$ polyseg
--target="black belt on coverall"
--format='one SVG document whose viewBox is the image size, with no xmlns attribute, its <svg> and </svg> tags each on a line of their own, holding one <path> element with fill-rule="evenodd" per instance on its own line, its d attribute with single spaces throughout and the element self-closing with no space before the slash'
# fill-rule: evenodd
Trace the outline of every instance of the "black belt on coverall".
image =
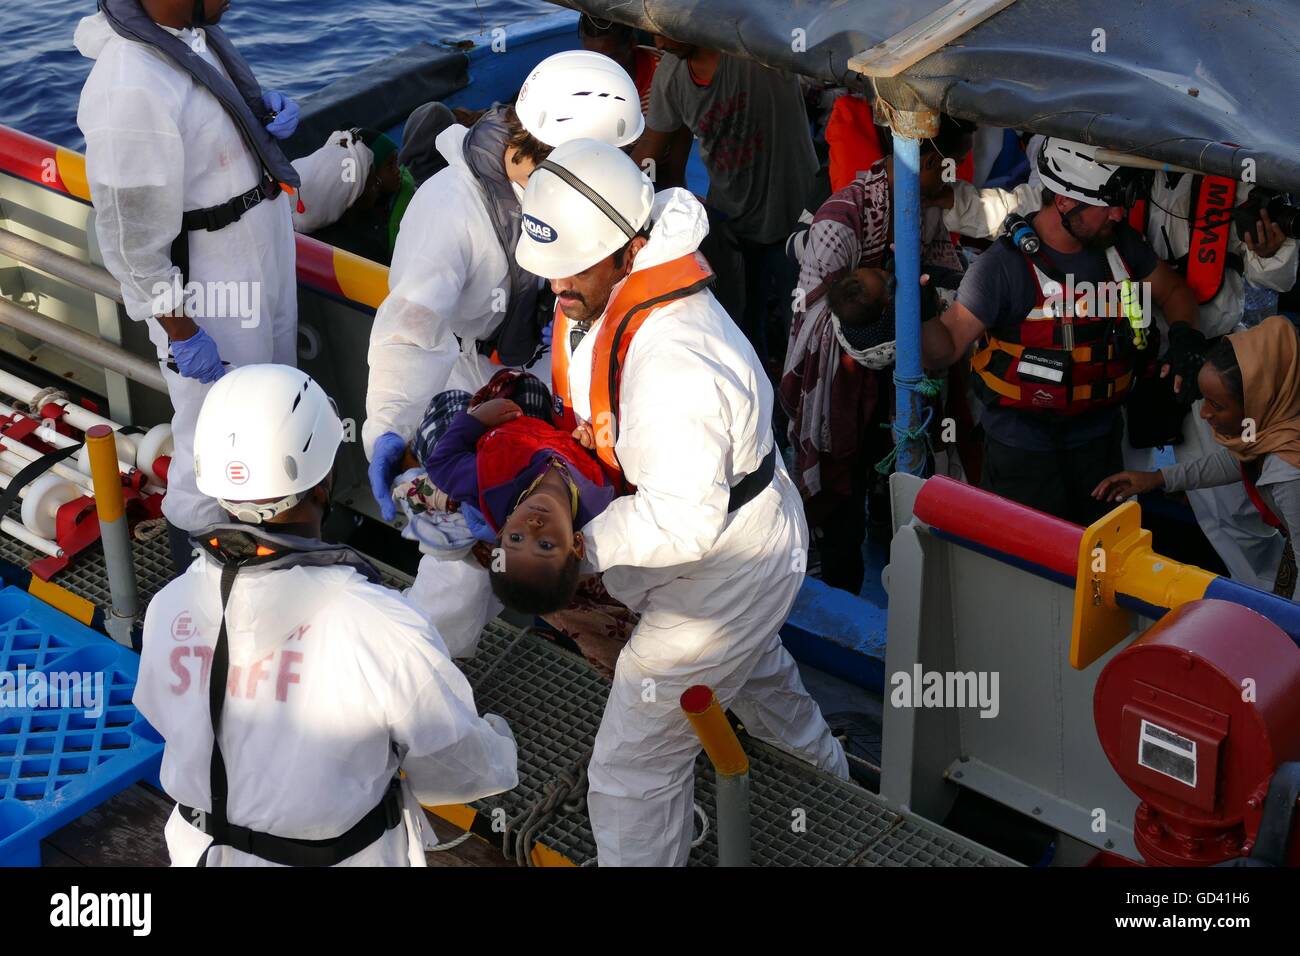
<svg viewBox="0 0 1300 956">
<path fill-rule="evenodd" d="M 727 513 L 734 513 L 758 496 L 771 482 L 774 475 L 776 450 L 774 444 L 756 470 L 752 472 L 731 488 Z"/>
<path fill-rule="evenodd" d="M 181 230 L 172 244 L 170 254 L 172 262 L 180 271 L 182 286 L 188 282 L 190 269 L 189 232 L 203 230 L 218 231 L 238 221 L 247 212 L 265 200 L 274 199 L 281 191 L 281 185 L 268 177 L 264 177 L 262 182 L 253 188 L 218 205 L 183 212 Z"/>
</svg>

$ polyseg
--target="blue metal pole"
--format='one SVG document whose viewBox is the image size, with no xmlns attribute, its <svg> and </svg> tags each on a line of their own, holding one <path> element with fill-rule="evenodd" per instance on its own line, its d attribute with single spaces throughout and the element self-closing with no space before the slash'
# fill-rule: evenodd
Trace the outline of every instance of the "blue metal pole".
<svg viewBox="0 0 1300 956">
<path fill-rule="evenodd" d="M 895 128 L 892 171 L 896 290 L 895 309 L 896 333 L 895 408 L 894 437 L 896 442 L 903 442 L 895 462 L 898 472 L 921 475 L 925 465 L 925 445 L 917 437 L 904 440 L 904 436 L 920 424 L 923 410 L 923 397 L 913 388 L 923 375 L 920 330 L 920 187 L 919 182 L 920 140 L 903 135 Z"/>
</svg>

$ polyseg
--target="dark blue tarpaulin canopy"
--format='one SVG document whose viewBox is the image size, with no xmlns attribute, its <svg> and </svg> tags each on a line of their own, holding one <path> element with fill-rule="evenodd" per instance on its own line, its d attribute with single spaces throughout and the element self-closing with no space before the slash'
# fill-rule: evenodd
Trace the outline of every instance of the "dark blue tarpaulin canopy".
<svg viewBox="0 0 1300 956">
<path fill-rule="evenodd" d="M 1240 178 L 1252 159 L 1256 182 L 1300 194 L 1300 3 L 1295 0 L 1017 0 L 896 76 L 868 78 L 848 68 L 850 58 L 881 43 L 945 5 L 944 0 L 556 0 L 563 5 L 818 79 L 842 84 L 882 98 L 897 109 L 936 109 L 985 124 L 1032 130 L 1133 153 L 1214 174 Z"/>
</svg>

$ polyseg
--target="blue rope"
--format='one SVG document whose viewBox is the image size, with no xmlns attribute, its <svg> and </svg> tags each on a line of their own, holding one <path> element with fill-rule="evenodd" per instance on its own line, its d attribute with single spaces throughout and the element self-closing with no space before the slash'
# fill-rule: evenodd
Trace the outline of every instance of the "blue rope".
<svg viewBox="0 0 1300 956">
<path fill-rule="evenodd" d="M 918 376 L 901 376 L 896 369 L 892 377 L 895 385 L 917 393 L 925 397 L 937 397 L 941 392 L 943 384 L 943 378 L 932 378 L 922 374 Z"/>
<path fill-rule="evenodd" d="M 923 441 L 928 454 L 933 455 L 934 451 L 929 435 L 929 428 L 933 418 L 934 410 L 932 405 L 927 405 L 921 420 L 914 428 L 904 431 L 899 437 L 890 453 L 875 466 L 875 470 L 882 475 L 889 475 L 894 469 L 896 461 L 905 443 L 912 441 Z M 919 376 L 902 376 L 896 369 L 892 377 L 895 385 L 929 398 L 937 397 L 942 389 L 942 379 L 929 377 L 923 374 Z M 890 429 L 893 425 L 885 422 L 880 427 Z"/>
</svg>

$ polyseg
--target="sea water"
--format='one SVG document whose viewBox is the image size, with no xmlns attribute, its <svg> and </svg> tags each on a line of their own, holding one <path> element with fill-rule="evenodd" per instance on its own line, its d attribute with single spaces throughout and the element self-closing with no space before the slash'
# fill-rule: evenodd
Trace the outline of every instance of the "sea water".
<svg viewBox="0 0 1300 956">
<path fill-rule="evenodd" d="M 263 86 L 299 98 L 418 42 L 463 39 L 487 41 L 491 29 L 562 9 L 542 0 L 377 0 L 234 0 L 220 23 L 250 63 Z M 95 0 L 0 0 L 0 123 L 79 151 L 85 145 L 75 122 L 79 93 L 92 64 L 76 51 L 72 37 L 79 19 L 95 10 Z"/>
</svg>

